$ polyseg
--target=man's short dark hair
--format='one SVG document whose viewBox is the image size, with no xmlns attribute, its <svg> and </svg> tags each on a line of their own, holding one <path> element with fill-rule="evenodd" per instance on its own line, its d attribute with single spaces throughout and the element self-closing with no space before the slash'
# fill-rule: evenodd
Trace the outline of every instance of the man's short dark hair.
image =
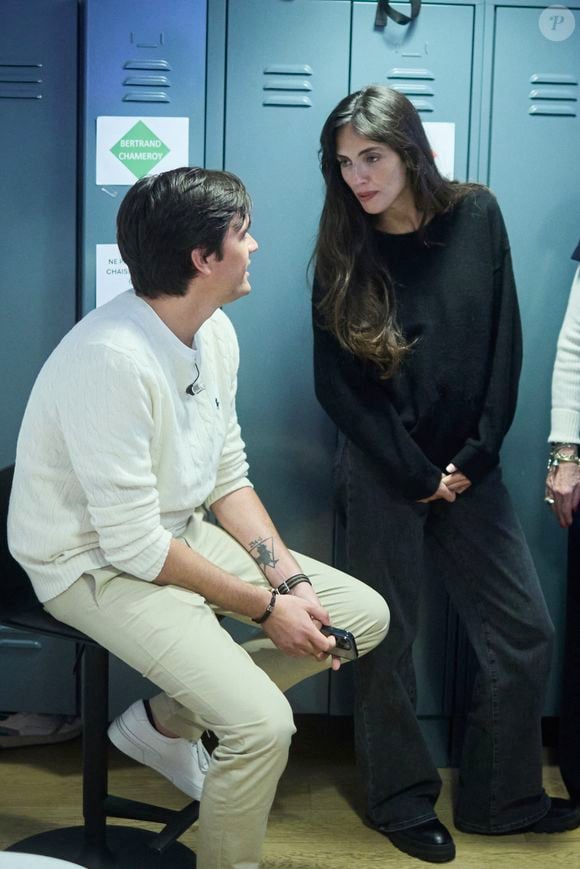
<svg viewBox="0 0 580 869">
<path fill-rule="evenodd" d="M 191 251 L 198 247 L 208 256 L 214 254 L 221 259 L 223 240 L 230 226 L 239 230 L 250 213 L 251 203 L 248 193 L 238 177 L 228 172 L 184 167 L 141 179 L 129 190 L 120 206 L 117 218 L 117 239 L 121 255 L 129 269 L 134 290 L 139 294 L 152 298 L 164 295 L 185 295 L 190 280 L 198 274 L 191 260 Z"/>
</svg>

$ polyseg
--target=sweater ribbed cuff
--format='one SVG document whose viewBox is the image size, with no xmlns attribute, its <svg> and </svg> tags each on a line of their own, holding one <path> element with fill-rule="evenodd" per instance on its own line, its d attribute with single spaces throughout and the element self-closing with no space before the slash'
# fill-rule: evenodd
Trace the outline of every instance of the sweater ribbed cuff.
<svg viewBox="0 0 580 869">
<path fill-rule="evenodd" d="M 210 509 L 212 504 L 229 494 L 245 487 L 255 488 L 248 478 L 244 478 L 234 481 L 230 481 L 220 486 L 216 486 L 204 502 L 204 506 L 206 509 Z"/>
<path fill-rule="evenodd" d="M 580 412 L 563 409 L 553 409 L 551 415 L 551 429 L 548 441 L 551 443 L 580 443 Z"/>
<path fill-rule="evenodd" d="M 470 444 L 467 444 L 449 461 L 453 464 L 473 483 L 479 482 L 485 475 L 489 471 L 499 463 L 499 456 L 490 454 Z"/>
</svg>

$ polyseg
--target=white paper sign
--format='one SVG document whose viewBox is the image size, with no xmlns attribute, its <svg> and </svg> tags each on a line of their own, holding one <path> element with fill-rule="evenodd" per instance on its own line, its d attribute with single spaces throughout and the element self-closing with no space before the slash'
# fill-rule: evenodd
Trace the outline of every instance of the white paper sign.
<svg viewBox="0 0 580 869">
<path fill-rule="evenodd" d="M 131 280 L 128 268 L 121 258 L 118 246 L 114 244 L 96 244 L 96 307 L 102 305 L 121 293 L 131 288 Z"/>
<path fill-rule="evenodd" d="M 97 118 L 96 155 L 96 183 L 100 185 L 131 185 L 141 177 L 189 165 L 189 117 L 101 116 Z"/>
<path fill-rule="evenodd" d="M 449 122 L 424 122 L 423 125 L 434 155 L 436 165 L 441 175 L 449 179 L 454 179 L 455 141 L 455 123 Z"/>
</svg>

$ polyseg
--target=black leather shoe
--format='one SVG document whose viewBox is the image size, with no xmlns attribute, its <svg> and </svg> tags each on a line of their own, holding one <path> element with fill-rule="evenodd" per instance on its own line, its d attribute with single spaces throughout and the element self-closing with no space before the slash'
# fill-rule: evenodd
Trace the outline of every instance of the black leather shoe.
<svg viewBox="0 0 580 869">
<path fill-rule="evenodd" d="M 491 831 L 482 835 L 515 835 L 525 833 L 549 834 L 563 832 L 575 829 L 580 825 L 580 807 L 573 802 L 562 798 L 552 797 L 550 809 L 542 818 L 526 826 L 506 831 L 497 832 Z M 455 825 L 458 830 L 469 833 L 478 832 L 462 828 L 461 824 L 456 821 Z"/>
<path fill-rule="evenodd" d="M 439 820 L 435 819 L 399 831 L 389 831 L 379 827 L 373 827 L 387 837 L 396 848 L 403 852 L 426 862 L 439 863 L 449 862 L 455 858 L 455 845 L 449 832 Z"/>
<path fill-rule="evenodd" d="M 552 797 L 550 808 L 546 815 L 534 823 L 524 829 L 520 829 L 514 832 L 520 833 L 522 832 L 543 833 L 555 833 L 568 831 L 577 828 L 580 824 L 580 808 L 571 801 L 561 798 Z"/>
</svg>

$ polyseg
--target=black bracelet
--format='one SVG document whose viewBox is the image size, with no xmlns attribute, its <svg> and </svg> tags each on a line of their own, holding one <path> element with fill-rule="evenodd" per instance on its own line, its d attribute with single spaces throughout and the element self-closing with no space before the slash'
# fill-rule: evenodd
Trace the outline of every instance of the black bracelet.
<svg viewBox="0 0 580 869">
<path fill-rule="evenodd" d="M 304 574 L 300 573 L 290 577 L 278 585 L 277 590 L 282 595 L 290 593 L 291 589 L 300 583 L 305 582 L 312 586 L 311 580 Z"/>
<path fill-rule="evenodd" d="M 269 603 L 264 612 L 261 616 L 257 618 L 253 618 L 252 621 L 258 624 L 261 624 L 267 620 L 274 610 L 276 599 L 278 595 L 278 591 L 275 587 L 272 591 L 272 595 Z"/>
</svg>

